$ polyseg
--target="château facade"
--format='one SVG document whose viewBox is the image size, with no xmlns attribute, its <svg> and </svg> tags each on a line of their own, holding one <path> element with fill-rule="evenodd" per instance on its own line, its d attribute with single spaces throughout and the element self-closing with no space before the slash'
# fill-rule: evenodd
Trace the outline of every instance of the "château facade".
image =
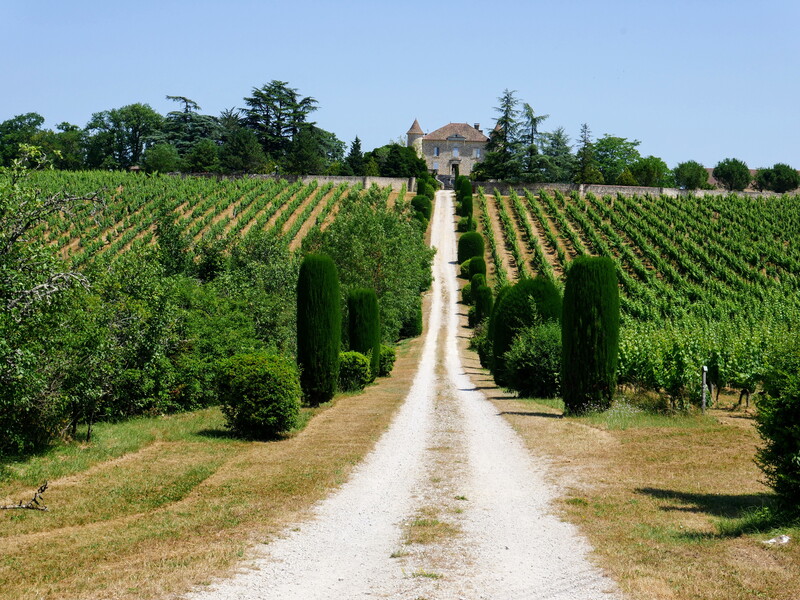
<svg viewBox="0 0 800 600">
<path fill-rule="evenodd" d="M 407 134 L 407 146 L 415 148 L 417 152 L 426 162 L 429 170 L 436 174 L 447 175 L 469 175 L 477 163 L 483 160 L 485 153 L 485 148 L 488 138 L 481 130 L 479 124 L 472 126 L 466 123 L 451 123 L 425 135 L 419 123 L 416 119 Z"/>
</svg>

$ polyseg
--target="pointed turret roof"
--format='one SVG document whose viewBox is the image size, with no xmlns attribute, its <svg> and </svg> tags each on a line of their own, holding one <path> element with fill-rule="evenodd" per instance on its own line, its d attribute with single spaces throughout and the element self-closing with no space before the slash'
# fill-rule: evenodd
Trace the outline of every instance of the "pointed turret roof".
<svg viewBox="0 0 800 600">
<path fill-rule="evenodd" d="M 408 134 L 415 134 L 424 135 L 424 133 L 417 119 L 415 119 L 410 129 L 407 133 Z"/>
</svg>

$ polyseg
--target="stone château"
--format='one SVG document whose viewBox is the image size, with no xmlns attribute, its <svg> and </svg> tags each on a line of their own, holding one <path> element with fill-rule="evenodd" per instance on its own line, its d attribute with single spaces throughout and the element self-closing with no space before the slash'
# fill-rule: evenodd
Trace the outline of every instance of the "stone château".
<svg viewBox="0 0 800 600">
<path fill-rule="evenodd" d="M 469 175 L 477 163 L 483 160 L 488 137 L 481 131 L 479 124 L 472 126 L 466 123 L 451 123 L 428 134 L 424 133 L 417 119 L 407 133 L 407 146 L 415 148 L 417 152 L 426 162 L 429 169 L 436 174 L 453 176 L 460 175 Z"/>
</svg>

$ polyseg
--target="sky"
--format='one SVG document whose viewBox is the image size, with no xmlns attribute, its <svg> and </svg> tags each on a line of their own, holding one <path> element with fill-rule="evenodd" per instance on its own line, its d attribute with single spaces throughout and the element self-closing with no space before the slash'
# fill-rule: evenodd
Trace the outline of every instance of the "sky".
<svg viewBox="0 0 800 600">
<path fill-rule="evenodd" d="M 691 159 L 710 167 L 726 157 L 739 158 L 755 169 L 783 162 L 800 169 L 800 1 L 768 0 L 758 3 L 735 0 L 606 1 L 462 0 L 455 2 L 360 0 L 227 1 L 140 0 L 136 3 L 90 0 L 0 0 L 0 56 L 0 122 L 19 114 L 38 111 L 51 129 L 64 120 L 84 127 L 93 113 L 141 101 L 163 114 L 179 107 L 165 95 L 189 96 L 208 114 L 244 105 L 243 98 L 271 80 L 282 80 L 319 103 L 311 119 L 349 144 L 358 135 L 365 151 L 404 137 L 416 117 L 427 133 L 451 122 L 479 123 L 486 132 L 495 124 L 499 96 L 507 89 L 546 118 L 541 131 L 564 127 L 574 143 L 584 122 L 596 138 L 608 134 L 640 141 L 639 153 L 662 157 L 669 166 Z"/>
</svg>

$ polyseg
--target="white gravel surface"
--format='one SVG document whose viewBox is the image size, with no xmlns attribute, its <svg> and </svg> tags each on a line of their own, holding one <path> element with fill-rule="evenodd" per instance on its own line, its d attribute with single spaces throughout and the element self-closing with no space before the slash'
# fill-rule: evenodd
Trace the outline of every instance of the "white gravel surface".
<svg viewBox="0 0 800 600">
<path fill-rule="evenodd" d="M 498 600 L 533 599 L 585 600 L 619 598 L 616 585 L 586 559 L 590 548 L 574 527 L 556 518 L 550 507 L 555 491 L 545 481 L 545 464 L 532 458 L 520 439 L 464 373 L 458 351 L 459 315 L 455 233 L 453 229 L 453 192 L 438 192 L 432 224 L 432 245 L 436 247 L 430 316 L 421 360 L 410 392 L 390 428 L 344 486 L 316 506 L 314 518 L 287 531 L 284 537 L 257 549 L 259 556 L 235 576 L 188 596 L 194 600 L 272 599 L 292 600 L 389 598 L 415 600 L 485 599 Z M 427 544 L 406 543 L 420 517 L 446 524 L 447 530 Z"/>
</svg>

